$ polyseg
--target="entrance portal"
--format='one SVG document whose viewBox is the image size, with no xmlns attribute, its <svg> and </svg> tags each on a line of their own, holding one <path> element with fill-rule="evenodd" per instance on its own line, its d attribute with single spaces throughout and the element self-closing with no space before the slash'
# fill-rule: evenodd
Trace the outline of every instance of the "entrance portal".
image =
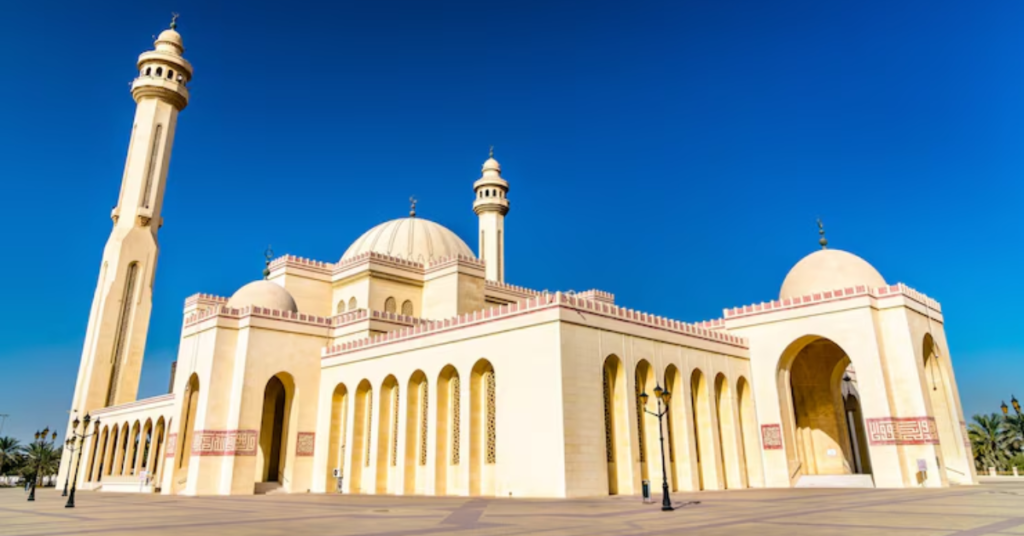
<svg viewBox="0 0 1024 536">
<path fill-rule="evenodd" d="M 810 337 L 793 343 L 780 362 L 779 379 L 780 404 L 784 409 L 785 437 L 788 449 L 790 479 L 796 479 L 803 475 L 846 475 L 871 472 L 856 384 L 856 375 L 844 350 L 830 339 Z"/>
<path fill-rule="evenodd" d="M 275 376 L 268 381 L 265 391 L 260 433 L 259 449 L 262 460 L 259 482 L 281 482 L 284 471 L 286 458 L 286 445 L 284 439 L 287 435 L 288 417 L 288 400 L 287 391 L 284 384 L 279 377 Z"/>
</svg>

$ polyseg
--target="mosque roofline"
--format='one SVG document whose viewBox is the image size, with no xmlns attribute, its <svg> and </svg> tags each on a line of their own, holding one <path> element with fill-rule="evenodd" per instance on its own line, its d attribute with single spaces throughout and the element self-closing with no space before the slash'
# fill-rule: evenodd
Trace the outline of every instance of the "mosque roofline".
<svg viewBox="0 0 1024 536">
<path fill-rule="evenodd" d="M 710 327 L 724 327 L 725 321 L 781 311 L 797 309 L 814 305 L 845 300 L 865 296 L 876 299 L 904 296 L 941 316 L 942 312 L 940 303 L 924 294 L 902 283 L 877 287 L 870 287 L 863 285 L 818 292 L 798 297 L 787 298 L 738 307 L 723 309 L 723 318 L 704 322 L 703 325 Z"/>
</svg>

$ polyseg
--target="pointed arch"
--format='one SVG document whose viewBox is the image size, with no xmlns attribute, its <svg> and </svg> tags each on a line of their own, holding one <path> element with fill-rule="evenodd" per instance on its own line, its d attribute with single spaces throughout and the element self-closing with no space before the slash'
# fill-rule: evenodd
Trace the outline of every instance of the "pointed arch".
<svg viewBox="0 0 1024 536">
<path fill-rule="evenodd" d="M 751 386 L 749 382 L 745 377 L 741 376 L 737 382 L 737 392 L 740 441 L 739 444 L 742 449 L 741 458 L 745 461 L 747 482 L 748 487 L 764 487 L 763 469 L 761 462 L 758 428 Z"/>
<path fill-rule="evenodd" d="M 191 455 L 191 448 L 200 394 L 200 382 L 197 374 L 193 373 L 188 380 L 182 400 L 181 416 L 179 420 L 181 424 L 181 430 L 178 435 L 176 459 L 173 475 L 174 485 L 174 492 L 180 492 L 187 482 L 188 471 Z"/>
<path fill-rule="evenodd" d="M 428 383 L 425 373 L 421 370 L 416 370 L 410 377 L 406 393 L 406 414 L 404 468 L 404 494 L 421 494 L 426 492 L 425 485 L 427 458 L 428 428 Z"/>
<path fill-rule="evenodd" d="M 364 490 L 363 479 L 364 470 L 370 464 L 372 425 L 373 390 L 369 381 L 365 379 L 358 384 L 355 394 L 355 409 L 353 417 L 353 444 L 351 450 L 351 467 L 352 471 L 350 489 L 352 493 L 359 493 Z"/>
<path fill-rule="evenodd" d="M 696 461 L 695 466 L 698 476 L 698 489 L 717 489 L 718 485 L 716 470 L 716 457 L 712 421 L 711 404 L 706 377 L 699 368 L 695 368 L 691 374 L 690 385 L 693 431 Z"/>
<path fill-rule="evenodd" d="M 455 494 L 455 476 L 461 463 L 460 449 L 461 407 L 461 383 L 457 369 L 451 365 L 446 365 L 438 375 L 437 388 L 435 447 L 435 495 Z"/>
<path fill-rule="evenodd" d="M 129 423 L 127 422 L 122 424 L 117 446 L 116 465 L 114 468 L 113 476 L 121 475 L 125 475 L 126 464 L 129 453 L 130 439 L 130 435 Z"/>
<path fill-rule="evenodd" d="M 957 437 L 958 424 L 960 419 L 957 410 L 957 405 L 951 387 L 952 383 L 948 371 L 949 365 L 940 356 L 934 339 L 931 333 L 926 333 L 922 340 L 922 349 L 925 383 L 924 389 L 928 394 L 931 412 L 931 416 L 935 421 L 943 460 L 947 465 L 951 461 L 964 459 L 963 439 Z M 960 464 L 956 464 L 961 472 L 967 468 Z"/>
<path fill-rule="evenodd" d="M 334 390 L 331 402 L 331 416 L 329 434 L 328 458 L 325 477 L 326 481 L 325 490 L 337 489 L 334 473 L 337 469 L 340 478 L 344 478 L 344 463 L 345 459 L 348 409 L 348 390 L 344 383 L 338 383 Z"/>
<path fill-rule="evenodd" d="M 376 475 L 376 493 L 380 494 L 398 492 L 393 483 L 393 475 L 397 473 L 398 445 L 399 393 L 399 385 L 394 375 L 388 375 L 383 381 L 380 389 L 377 431 L 378 440 L 377 444 Z"/>
<path fill-rule="evenodd" d="M 284 484 L 288 468 L 289 454 L 287 450 L 288 442 L 293 426 L 291 417 L 295 393 L 295 382 L 288 372 L 279 372 L 269 378 L 265 384 L 256 463 L 256 482 L 279 482 Z"/>
<path fill-rule="evenodd" d="M 497 462 L 496 407 L 496 384 L 494 366 L 486 359 L 480 359 L 474 365 L 471 372 L 470 401 L 470 495 L 493 495 L 497 492 L 494 466 Z"/>
<path fill-rule="evenodd" d="M 739 454 L 738 435 L 734 414 L 733 400 L 729 382 L 724 373 L 717 373 L 715 380 L 715 403 L 717 415 L 717 429 L 720 459 L 722 468 L 721 479 L 722 489 L 734 489 L 744 487 L 741 469 L 742 465 Z"/>
<path fill-rule="evenodd" d="M 92 454 L 92 468 L 91 466 L 89 481 L 100 481 L 102 478 L 105 454 L 109 439 L 109 426 L 103 426 L 101 436 L 96 445 Z"/>
<path fill-rule="evenodd" d="M 605 446 L 607 466 L 608 494 L 611 495 L 632 493 L 632 465 L 630 459 L 629 409 L 630 391 L 627 386 L 625 369 L 620 358 L 613 353 L 605 358 L 602 370 L 605 434 Z"/>
<path fill-rule="evenodd" d="M 672 491 L 679 491 L 681 482 L 685 481 L 683 476 L 689 474 L 688 465 L 689 458 L 687 445 L 689 434 L 686 433 L 685 402 L 685 391 L 680 370 L 673 364 L 666 366 L 665 375 L 665 387 L 672 395 L 667 409 L 666 420 L 666 451 L 670 484 Z"/>
<path fill-rule="evenodd" d="M 655 405 L 654 390 L 657 382 L 654 373 L 654 369 L 647 360 L 640 359 L 635 367 L 634 382 L 638 445 L 641 480 L 651 481 L 654 476 L 661 474 L 658 426 L 660 425 L 657 417 L 646 412 L 643 404 L 640 396 L 645 393 L 649 396 L 650 403 Z"/>
</svg>

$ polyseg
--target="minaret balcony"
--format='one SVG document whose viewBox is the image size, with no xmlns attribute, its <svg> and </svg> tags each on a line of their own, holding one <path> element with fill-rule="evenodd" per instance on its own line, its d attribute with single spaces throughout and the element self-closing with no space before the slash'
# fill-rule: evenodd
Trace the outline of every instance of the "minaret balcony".
<svg viewBox="0 0 1024 536">
<path fill-rule="evenodd" d="M 185 108 L 189 99 L 189 90 L 181 83 L 173 80 L 152 76 L 140 76 L 134 80 L 131 87 L 131 91 L 134 99 L 138 102 L 143 98 L 149 97 L 158 98 L 169 102 L 176 107 L 179 111 Z"/>
<path fill-rule="evenodd" d="M 507 198 L 501 198 L 488 197 L 484 198 L 479 198 L 474 201 L 473 208 L 474 212 L 478 215 L 487 212 L 498 212 L 502 215 L 506 215 L 509 210 L 509 202 Z"/>
</svg>

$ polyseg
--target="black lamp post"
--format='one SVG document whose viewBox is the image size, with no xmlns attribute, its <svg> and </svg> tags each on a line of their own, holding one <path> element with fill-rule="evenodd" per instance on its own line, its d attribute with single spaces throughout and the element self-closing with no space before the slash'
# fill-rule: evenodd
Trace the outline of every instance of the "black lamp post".
<svg viewBox="0 0 1024 536">
<path fill-rule="evenodd" d="M 41 472 L 42 456 L 38 455 L 36 463 L 36 470 L 31 483 L 31 490 L 27 501 L 35 501 L 35 496 L 37 481 L 39 478 L 39 473 Z M 47 437 L 50 433 L 48 426 L 42 431 L 37 431 L 35 434 L 35 444 L 41 448 L 47 445 Z M 53 431 L 52 441 L 56 441 L 57 433 Z"/>
<path fill-rule="evenodd" d="M 667 390 L 663 390 L 661 386 L 657 385 L 654 391 L 655 396 L 657 400 L 658 410 L 654 412 L 647 410 L 646 405 L 650 396 L 645 392 L 640 394 L 641 402 L 643 406 L 644 412 L 657 417 L 659 425 L 659 436 L 663 478 L 663 482 L 662 486 L 663 492 L 662 511 L 670 511 L 674 510 L 670 499 L 667 478 L 667 471 L 665 461 L 665 453 L 663 429 L 663 418 L 668 412 L 671 393 Z M 661 407 L 664 402 L 664 409 Z"/>
<path fill-rule="evenodd" d="M 100 419 L 96 418 L 94 432 L 88 433 L 89 426 L 91 421 L 91 416 L 87 413 L 83 420 L 83 433 L 79 435 L 78 430 L 79 420 L 77 417 L 73 422 L 73 433 L 78 442 L 77 455 L 77 459 L 75 465 L 74 476 L 72 480 L 71 489 L 65 508 L 75 508 L 75 503 L 74 498 L 77 485 L 78 473 L 81 462 L 82 452 L 84 450 L 85 440 L 97 433 L 99 429 Z M 67 482 L 66 480 L 65 491 L 67 487 Z"/>
</svg>

